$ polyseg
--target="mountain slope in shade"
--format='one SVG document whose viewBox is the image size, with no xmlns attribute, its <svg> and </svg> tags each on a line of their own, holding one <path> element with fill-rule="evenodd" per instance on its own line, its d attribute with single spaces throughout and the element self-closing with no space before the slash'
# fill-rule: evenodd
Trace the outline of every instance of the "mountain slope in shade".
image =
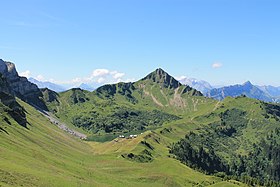
<svg viewBox="0 0 280 187">
<path fill-rule="evenodd" d="M 188 85 L 193 88 L 203 93 L 204 94 L 205 94 L 211 90 L 212 88 L 213 90 L 213 88 L 210 83 L 207 82 L 207 81 L 195 79 L 196 78 L 189 78 L 185 77 L 181 79 L 178 80 L 183 84 L 186 85 Z"/>
<path fill-rule="evenodd" d="M 241 85 L 236 85 L 223 87 L 221 88 L 213 89 L 205 94 L 207 95 L 205 96 L 210 97 L 218 100 L 222 100 L 225 98 L 229 96 L 231 97 L 235 97 L 243 95 L 245 95 L 248 97 L 260 100 L 267 102 L 272 102 L 276 101 L 267 94 L 256 86 L 252 85 L 251 82 L 248 81 Z"/>
<path fill-rule="evenodd" d="M 16 99 L 12 94 L 12 90 L 6 78 L 0 73 L 0 117 L 3 118 L 4 114 L 7 113 L 7 115 L 11 117 L 20 125 L 24 127 L 28 127 L 25 125 L 27 124 L 25 112 L 24 114 L 24 108 L 20 106 Z M 0 127 L 0 132 L 3 131 L 5 131 L 5 128 L 4 130 L 1 124 Z M 8 118 L 6 117 L 4 117 L 4 122 L 5 120 L 8 124 Z"/>
<path fill-rule="evenodd" d="M 39 81 L 33 78 L 29 78 L 28 80 L 33 83 L 37 85 L 40 88 L 47 88 L 56 92 L 59 92 L 66 91 L 66 87 L 65 89 L 63 86 L 50 82 L 46 81 L 46 82 Z"/>
</svg>

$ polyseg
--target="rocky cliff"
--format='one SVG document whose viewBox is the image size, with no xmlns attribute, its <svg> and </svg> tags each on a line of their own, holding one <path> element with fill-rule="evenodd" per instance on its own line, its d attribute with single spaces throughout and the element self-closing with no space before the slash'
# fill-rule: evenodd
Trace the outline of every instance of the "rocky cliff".
<svg viewBox="0 0 280 187">
<path fill-rule="evenodd" d="M 11 63 L 12 62 L 7 62 L 0 59 L 0 73 L 2 77 L 6 81 L 5 86 L 0 86 L 0 92 L 2 92 L 10 94 L 13 96 L 17 97 L 26 102 L 32 105 L 41 108 L 39 109 L 47 110 L 47 108 L 43 100 L 43 96 L 39 88 L 34 84 L 28 81 L 27 78 L 19 76 L 16 70 L 15 64 Z"/>
</svg>

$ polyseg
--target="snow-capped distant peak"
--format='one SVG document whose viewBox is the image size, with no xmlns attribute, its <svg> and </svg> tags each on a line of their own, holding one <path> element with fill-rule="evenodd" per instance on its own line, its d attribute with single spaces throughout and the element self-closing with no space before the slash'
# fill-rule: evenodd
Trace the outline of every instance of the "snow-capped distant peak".
<svg viewBox="0 0 280 187">
<path fill-rule="evenodd" d="M 183 76 L 178 78 L 177 78 L 182 84 L 187 85 L 196 89 L 197 90 L 202 92 L 203 94 L 208 92 L 209 91 L 213 88 L 210 84 L 210 83 L 207 82 L 203 80 L 199 80 L 194 78 L 189 78 L 185 76 Z"/>
</svg>

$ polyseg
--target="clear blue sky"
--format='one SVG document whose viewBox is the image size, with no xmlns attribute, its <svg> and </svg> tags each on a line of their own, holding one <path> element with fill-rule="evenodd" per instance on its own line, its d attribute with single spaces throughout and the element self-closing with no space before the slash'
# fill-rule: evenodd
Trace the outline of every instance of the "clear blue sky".
<svg viewBox="0 0 280 187">
<path fill-rule="evenodd" d="M 137 80 L 158 67 L 162 68 L 174 76 L 186 76 L 206 80 L 213 84 L 225 84 L 240 83 L 249 80 L 256 84 L 270 84 L 280 86 L 280 0 L 274 0 L 74 0 L 2 0 L 0 4 L 1 9 L 0 14 L 0 58 L 14 62 L 19 72 L 29 71 L 31 76 L 41 75 L 41 79 L 53 79 L 57 81 L 68 81 L 78 78 L 85 80 L 100 78 L 104 75 L 115 76 L 123 80 L 132 79 Z M 93 71 L 100 68 L 109 70 L 109 72 L 99 71 L 93 76 Z M 216 63 L 216 68 L 211 67 Z"/>
</svg>

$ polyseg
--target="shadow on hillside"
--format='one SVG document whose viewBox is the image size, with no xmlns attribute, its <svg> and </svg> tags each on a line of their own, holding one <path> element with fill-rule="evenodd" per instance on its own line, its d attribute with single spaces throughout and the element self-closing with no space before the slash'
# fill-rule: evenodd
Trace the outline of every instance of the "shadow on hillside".
<svg viewBox="0 0 280 187">
<path fill-rule="evenodd" d="M 3 132 L 9 135 L 9 134 L 6 130 L 1 127 L 0 128 L 0 132 Z"/>
</svg>

